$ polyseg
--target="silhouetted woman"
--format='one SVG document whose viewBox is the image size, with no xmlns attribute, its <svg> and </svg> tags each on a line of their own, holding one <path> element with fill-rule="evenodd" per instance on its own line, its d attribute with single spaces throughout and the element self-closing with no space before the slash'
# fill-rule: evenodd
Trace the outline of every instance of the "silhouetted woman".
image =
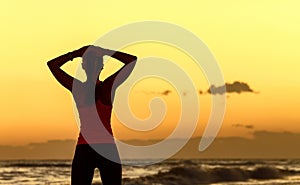
<svg viewBox="0 0 300 185">
<path fill-rule="evenodd" d="M 118 85 L 126 79 L 132 70 L 137 57 L 124 53 L 101 48 L 94 46 L 86 46 L 58 57 L 48 62 L 47 64 L 57 81 L 67 89 L 71 91 L 76 104 L 80 120 L 80 131 L 74 156 L 72 163 L 71 182 L 72 185 L 90 185 L 92 182 L 95 168 L 99 169 L 103 185 L 121 185 L 122 177 L 122 169 L 118 152 L 114 140 L 110 121 L 112 108 L 112 101 L 114 94 L 113 85 Z M 124 63 L 123 69 L 127 64 L 131 63 L 130 67 L 120 73 L 121 69 L 103 81 L 99 81 L 99 75 L 103 67 L 103 58 L 104 54 L 110 56 Z M 69 75 L 61 69 L 62 65 L 76 57 L 82 57 L 82 67 L 86 74 L 87 79 L 84 83 Z M 114 82 L 119 72 L 120 74 L 117 79 L 118 82 Z"/>
</svg>

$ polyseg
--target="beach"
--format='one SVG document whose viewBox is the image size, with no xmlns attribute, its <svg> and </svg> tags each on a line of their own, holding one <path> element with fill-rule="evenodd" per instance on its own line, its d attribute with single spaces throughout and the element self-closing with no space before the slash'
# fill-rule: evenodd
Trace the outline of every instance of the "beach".
<svg viewBox="0 0 300 185">
<path fill-rule="evenodd" d="M 145 166 L 131 166 L 143 164 L 146 160 L 131 160 L 126 162 L 133 165 L 123 165 L 123 184 L 128 185 L 201 185 L 199 184 L 237 185 L 241 184 L 246 185 L 268 185 L 275 184 L 279 185 L 288 184 L 300 184 L 300 160 L 291 160 L 283 159 L 279 160 L 247 159 L 229 159 L 223 160 L 219 159 L 189 160 L 171 159 L 156 164 Z M 71 160 L 6 160 L 0 162 L 0 184 L 7 185 L 13 184 L 26 185 L 59 185 L 70 184 Z M 101 184 L 99 171 L 95 170 L 93 185 Z"/>
</svg>

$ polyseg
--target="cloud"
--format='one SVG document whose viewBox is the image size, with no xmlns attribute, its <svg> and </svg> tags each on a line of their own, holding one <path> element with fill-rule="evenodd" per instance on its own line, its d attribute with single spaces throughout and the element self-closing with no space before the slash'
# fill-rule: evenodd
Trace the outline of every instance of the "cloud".
<svg viewBox="0 0 300 185">
<path fill-rule="evenodd" d="M 225 83 L 225 85 L 221 86 L 219 86 L 211 85 L 207 92 L 211 94 L 224 94 L 225 92 L 230 93 L 239 93 L 239 94 L 244 92 L 248 92 L 255 93 L 250 87 L 247 83 L 236 81 L 232 83 Z"/>
<path fill-rule="evenodd" d="M 139 91 L 145 94 L 150 95 L 150 94 L 153 95 L 157 95 L 166 96 L 171 95 L 169 94 L 173 92 L 172 91 L 168 89 L 165 90 L 160 92 L 154 91 Z M 183 91 L 181 92 L 182 96 L 188 96 L 189 92 L 187 91 Z M 201 90 L 200 95 L 202 92 Z"/>
<path fill-rule="evenodd" d="M 172 92 L 170 90 L 166 90 L 160 94 L 165 95 L 167 95 Z"/>
<path fill-rule="evenodd" d="M 167 96 L 173 91 L 166 89 L 168 90 L 161 91 L 163 92 L 149 91 L 142 91 L 143 93 L 148 94 L 153 94 Z"/>
<path fill-rule="evenodd" d="M 235 81 L 232 83 L 225 83 L 225 85 L 219 86 L 211 85 L 209 89 L 206 91 L 199 90 L 198 93 L 201 95 L 208 93 L 213 95 L 218 94 L 231 93 L 238 93 L 238 94 L 246 92 L 254 93 L 258 93 L 253 90 L 252 90 L 248 84 L 244 82 Z M 147 94 L 149 95 L 152 94 L 157 95 L 168 96 L 172 91 L 168 89 L 167 89 L 160 92 L 158 91 L 149 91 L 145 90 L 141 92 Z M 187 91 L 183 91 L 182 94 L 183 96 L 187 96 L 188 94 L 188 92 Z"/>
<path fill-rule="evenodd" d="M 246 125 L 242 124 L 241 124 L 237 123 L 239 124 L 234 124 L 231 126 L 238 128 L 239 127 L 249 129 L 254 129 L 254 126 L 249 124 Z"/>
</svg>

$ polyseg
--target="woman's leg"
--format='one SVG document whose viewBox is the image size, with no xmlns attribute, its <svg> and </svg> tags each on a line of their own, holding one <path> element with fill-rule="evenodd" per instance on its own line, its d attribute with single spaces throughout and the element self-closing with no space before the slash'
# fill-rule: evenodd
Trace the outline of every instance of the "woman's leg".
<svg viewBox="0 0 300 185">
<path fill-rule="evenodd" d="M 121 164 L 108 160 L 110 159 L 105 159 L 105 160 L 99 167 L 100 174 L 101 176 L 102 184 L 105 185 L 121 185 L 122 183 L 122 169 Z"/>
<path fill-rule="evenodd" d="M 72 163 L 71 178 L 71 185 L 91 185 L 93 178 L 95 166 L 95 160 L 94 162 L 91 154 L 93 152 L 89 145 L 77 145 Z"/>
<path fill-rule="evenodd" d="M 100 144 L 96 147 L 100 147 L 102 152 L 102 155 L 95 152 L 98 158 L 96 167 L 99 169 L 102 182 L 103 185 L 121 185 L 122 183 L 122 167 L 117 148 L 115 144 Z"/>
</svg>

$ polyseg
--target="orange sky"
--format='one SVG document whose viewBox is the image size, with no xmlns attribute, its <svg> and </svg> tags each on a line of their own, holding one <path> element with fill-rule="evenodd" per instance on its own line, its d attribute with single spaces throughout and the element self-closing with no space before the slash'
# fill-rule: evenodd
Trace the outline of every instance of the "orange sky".
<svg viewBox="0 0 300 185">
<path fill-rule="evenodd" d="M 55 57 L 85 45 L 94 43 L 97 39 L 114 28 L 133 22 L 147 20 L 157 20 L 170 22 L 190 30 L 203 40 L 214 54 L 218 61 L 226 82 L 231 83 L 235 81 L 245 82 L 253 89 L 259 93 L 228 94 L 225 118 L 219 136 L 245 136 L 249 137 L 254 130 L 287 131 L 300 132 L 300 97 L 300 80 L 299 76 L 300 64 L 300 55 L 298 51 L 300 40 L 300 15 L 298 11 L 300 7 L 300 2 L 296 0 L 284 1 L 274 0 L 258 1 L 191 1 L 183 3 L 176 3 L 172 1 L 152 1 L 147 3 L 135 0 L 129 5 L 122 1 L 118 2 L 108 2 L 93 1 L 76 3 L 72 1 L 55 2 L 21 1 L 0 2 L 1 36 L 1 54 L 0 83 L 2 84 L 0 101 L 2 105 L 0 109 L 0 145 L 17 145 L 56 139 L 77 138 L 78 131 L 73 111 L 71 94 L 56 82 L 47 67 L 46 62 Z M 165 120 L 157 130 L 147 133 L 133 133 L 126 129 L 113 117 L 114 129 L 117 137 L 126 139 L 138 137 L 147 139 L 163 137 L 171 132 L 178 119 L 180 108 L 177 94 L 172 92 L 167 96 L 151 93 L 144 93 L 149 91 L 162 92 L 173 87 L 164 82 L 158 81 L 145 80 L 136 85 L 132 90 L 130 98 L 130 104 L 134 113 L 141 118 L 149 117 L 148 103 L 152 97 L 158 96 L 164 99 L 168 107 Z M 194 67 L 191 60 L 182 53 L 166 46 L 155 44 L 145 43 L 126 47 L 123 51 L 136 55 L 140 58 L 150 55 L 157 55 L 166 57 L 183 68 L 194 80 L 198 89 L 204 91 L 208 89 L 209 85 L 200 70 Z M 198 129 L 195 135 L 201 135 L 206 124 L 210 109 L 211 98 L 209 94 L 199 95 L 201 110 Z M 79 60 L 69 63 L 64 68 L 70 73 L 75 73 Z M 231 126 L 234 124 L 253 125 L 253 129 Z M 106 73 L 112 72 L 108 66 Z"/>
</svg>

